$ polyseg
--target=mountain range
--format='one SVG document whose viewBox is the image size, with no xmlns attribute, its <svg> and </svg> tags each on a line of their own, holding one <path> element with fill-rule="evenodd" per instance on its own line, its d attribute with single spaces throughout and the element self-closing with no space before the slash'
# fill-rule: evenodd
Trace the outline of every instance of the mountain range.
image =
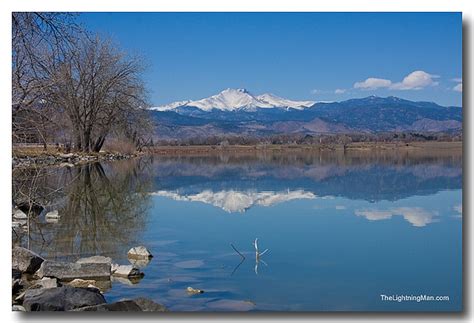
<svg viewBox="0 0 474 323">
<path fill-rule="evenodd" d="M 337 102 L 296 101 L 269 94 L 254 95 L 245 89 L 227 89 L 210 97 L 194 101 L 190 100 L 175 102 L 166 105 L 149 108 L 156 123 L 156 134 L 159 138 L 172 139 L 229 135 L 262 136 L 281 134 L 310 134 L 399 132 L 460 132 L 462 128 L 462 108 L 453 106 L 445 107 L 432 102 L 416 102 L 392 96 L 383 98 L 375 96 L 353 99 Z"/>
</svg>

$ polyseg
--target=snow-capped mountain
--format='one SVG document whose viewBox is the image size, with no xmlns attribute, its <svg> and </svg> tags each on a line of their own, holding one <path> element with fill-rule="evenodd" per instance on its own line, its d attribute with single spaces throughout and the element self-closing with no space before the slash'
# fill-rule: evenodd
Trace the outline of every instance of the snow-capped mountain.
<svg viewBox="0 0 474 323">
<path fill-rule="evenodd" d="M 281 134 L 316 135 L 323 134 L 348 133 L 410 132 L 414 131 L 427 132 L 444 132 L 459 133 L 462 129 L 462 107 L 444 107 L 432 102 L 417 102 L 395 97 L 385 97 L 371 96 L 335 102 L 292 101 L 270 94 L 254 95 L 243 89 L 227 89 L 216 95 L 198 101 L 182 101 L 159 107 L 152 108 L 151 114 L 156 121 L 156 134 L 158 138 L 175 139 L 232 136 L 264 137 Z"/>
<path fill-rule="evenodd" d="M 151 110 L 160 111 L 172 111 L 182 107 L 194 107 L 204 111 L 210 111 L 214 110 L 229 111 L 241 110 L 248 111 L 254 111 L 259 108 L 280 108 L 301 110 L 307 107 L 314 105 L 315 101 L 295 101 L 279 97 L 275 95 L 267 93 L 261 95 L 255 96 L 245 89 L 231 89 L 229 88 L 217 94 L 210 97 L 195 101 L 180 101 L 161 106 L 151 108 Z"/>
<path fill-rule="evenodd" d="M 314 199 L 318 197 L 315 194 L 301 190 L 291 191 L 290 190 L 279 192 L 265 191 L 265 192 L 225 190 L 215 192 L 211 190 L 205 190 L 196 194 L 182 195 L 177 192 L 163 190 L 151 193 L 152 195 L 165 197 L 180 201 L 200 202 L 213 205 L 213 206 L 218 207 L 229 213 L 238 212 L 244 212 L 254 205 L 266 206 L 267 207 L 280 203 L 298 199 Z"/>
</svg>

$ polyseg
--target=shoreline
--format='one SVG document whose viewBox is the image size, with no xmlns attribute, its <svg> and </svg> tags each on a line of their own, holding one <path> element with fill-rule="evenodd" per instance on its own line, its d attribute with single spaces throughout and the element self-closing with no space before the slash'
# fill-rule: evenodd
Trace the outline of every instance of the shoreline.
<svg viewBox="0 0 474 323">
<path fill-rule="evenodd" d="M 45 151 L 36 147 L 12 147 L 12 169 L 32 167 L 72 167 L 93 162 L 108 161 L 115 161 L 135 158 L 148 155 L 167 156 L 178 156 L 182 155 L 189 156 L 210 155 L 226 153 L 237 154 L 268 153 L 298 153 L 302 152 L 317 153 L 344 153 L 348 152 L 367 153 L 392 152 L 423 152 L 435 150 L 442 152 L 462 152 L 463 141 L 446 142 L 427 141 L 423 142 L 357 142 L 346 144 L 317 144 L 313 145 L 297 144 L 242 145 L 229 145 L 225 146 L 217 145 L 165 146 L 157 146 L 150 148 L 145 152 L 137 152 L 129 154 L 114 152 L 86 153 L 64 153 L 53 148 Z"/>
<path fill-rule="evenodd" d="M 318 144 L 314 145 L 296 144 L 288 144 L 280 145 L 276 144 L 262 145 L 231 145 L 227 146 L 211 145 L 175 146 L 156 146 L 150 150 L 150 154 L 163 155 L 190 155 L 208 153 L 239 153 L 262 152 L 340 152 L 350 151 L 365 152 L 390 151 L 420 151 L 436 149 L 441 150 L 462 150 L 463 145 L 463 141 L 447 142 L 431 142 L 358 142 L 350 143 L 345 145 L 341 144 Z"/>
</svg>

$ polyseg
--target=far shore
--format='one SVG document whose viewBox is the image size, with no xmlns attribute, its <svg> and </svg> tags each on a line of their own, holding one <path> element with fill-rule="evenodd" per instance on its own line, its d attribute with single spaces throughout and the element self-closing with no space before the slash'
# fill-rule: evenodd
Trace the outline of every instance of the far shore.
<svg viewBox="0 0 474 323">
<path fill-rule="evenodd" d="M 247 153 L 259 151 L 274 152 L 301 152 L 322 151 L 326 152 L 335 151 L 365 151 L 369 152 L 374 151 L 423 151 L 425 150 L 462 151 L 463 141 L 447 142 L 427 141 L 421 142 L 358 142 L 350 143 L 345 145 L 341 144 L 287 144 L 233 145 L 222 146 L 218 145 L 200 145 L 178 146 L 156 146 L 150 149 L 151 153 L 159 155 L 204 154 L 225 152 L 234 153 Z"/>
<path fill-rule="evenodd" d="M 46 151 L 39 146 L 34 145 L 26 146 L 13 146 L 12 152 L 13 162 L 13 168 L 22 167 L 28 167 L 33 165 L 44 166 L 66 166 L 70 167 L 80 164 L 101 161 L 110 161 L 134 158 L 146 155 L 171 156 L 200 156 L 227 153 L 231 154 L 288 153 L 358 153 L 363 154 L 370 153 L 397 153 L 446 154 L 462 154 L 463 141 L 447 142 L 427 141 L 421 142 L 355 142 L 347 144 L 286 144 L 232 145 L 214 145 L 160 146 L 149 147 L 142 152 L 130 153 L 124 153 L 108 151 L 102 151 L 98 153 L 65 153 L 51 145 Z"/>
</svg>

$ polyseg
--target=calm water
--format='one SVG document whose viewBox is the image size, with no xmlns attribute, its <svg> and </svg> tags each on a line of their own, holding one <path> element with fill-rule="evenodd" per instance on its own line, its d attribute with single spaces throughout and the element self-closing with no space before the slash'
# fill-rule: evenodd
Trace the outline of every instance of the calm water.
<svg viewBox="0 0 474 323">
<path fill-rule="evenodd" d="M 149 157 L 138 160 L 83 166 L 14 172 L 14 195 L 21 201 L 25 191 L 46 207 L 30 224 L 30 233 L 14 237 L 14 242 L 30 248 L 50 259 L 69 260 L 96 254 L 111 256 L 117 263 L 128 264 L 126 253 L 130 247 L 143 244 L 156 256 L 142 269 L 146 276 L 134 284 L 127 280 L 114 280 L 105 295 L 108 301 L 144 296 L 164 304 L 174 311 L 245 311 L 249 310 L 308 311 L 459 311 L 462 307 L 462 158 L 460 152 L 439 151 L 427 153 L 334 153 L 314 154 L 308 153 L 236 155 L 219 154 L 197 157 Z M 380 294 L 449 296 L 449 301 L 401 302 L 382 301 Z M 61 216 L 58 222 L 47 223 L 44 216 L 45 211 L 58 209 Z M 257 237 L 260 250 L 270 249 L 256 261 L 253 242 Z M 188 286 L 204 290 L 203 294 L 188 296 L 185 290 Z M 231 243 L 244 255 L 244 260 L 232 248 Z"/>
</svg>

